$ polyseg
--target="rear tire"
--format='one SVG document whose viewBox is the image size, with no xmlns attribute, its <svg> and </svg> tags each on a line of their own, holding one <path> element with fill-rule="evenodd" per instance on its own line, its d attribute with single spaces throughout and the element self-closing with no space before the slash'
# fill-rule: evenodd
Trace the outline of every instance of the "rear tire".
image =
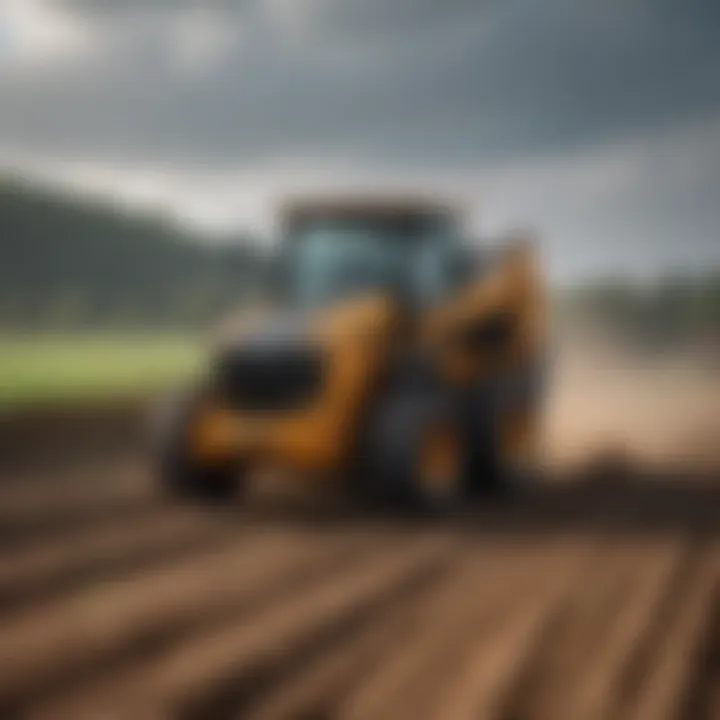
<svg viewBox="0 0 720 720">
<path fill-rule="evenodd" d="M 461 416 L 454 404 L 447 399 L 427 397 L 418 393 L 391 397 L 384 401 L 372 420 L 369 430 L 369 441 L 366 446 L 364 467 L 365 483 L 375 501 L 398 508 L 437 512 L 446 510 L 457 504 L 463 493 L 463 474 L 465 463 L 465 435 L 462 430 Z"/>
<path fill-rule="evenodd" d="M 466 493 L 469 497 L 487 499 L 505 496 L 510 492 L 511 485 L 507 469 L 504 465 L 502 455 L 502 442 L 500 436 L 502 413 L 498 395 L 491 387 L 473 389 L 468 400 L 466 426 L 468 451 L 466 456 L 465 485 Z"/>
</svg>

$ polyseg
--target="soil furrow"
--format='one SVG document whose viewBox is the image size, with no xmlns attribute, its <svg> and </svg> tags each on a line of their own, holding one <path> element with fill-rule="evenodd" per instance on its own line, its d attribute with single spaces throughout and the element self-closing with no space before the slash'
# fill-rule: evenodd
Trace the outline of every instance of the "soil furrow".
<svg viewBox="0 0 720 720">
<path fill-rule="evenodd" d="M 1 484 L 0 503 L 0 716 L 25 720 L 331 720 L 338 718 L 365 720 L 707 720 L 720 716 L 720 498 L 714 486 L 645 478 L 631 486 L 537 487 L 507 503 L 487 504 L 435 519 L 371 514 L 326 492 L 250 494 L 243 506 L 182 507 L 169 504 L 149 485 L 147 471 L 130 461 L 110 468 Z"/>
<path fill-rule="evenodd" d="M 193 639 L 152 663 L 142 664 L 89 696 L 84 704 L 73 708 L 70 715 L 58 714 L 57 707 L 41 718 L 97 718 L 111 711 L 122 717 L 164 717 L 217 718 L 232 716 L 238 707 L 270 682 L 278 667 L 314 652 L 315 644 L 329 641 L 344 627 L 380 606 L 402 588 L 435 569 L 445 559 L 453 540 L 444 537 L 411 538 L 395 543 L 392 550 L 377 552 L 359 564 L 346 567 L 343 571 L 311 585 L 306 590 L 236 622 L 225 624 L 215 632 Z"/>
<path fill-rule="evenodd" d="M 237 544 L 215 552 L 205 553 L 155 572 L 113 581 L 17 617 L 11 617 L 0 626 L 0 708 L 13 708 L 24 701 L 37 698 L 51 689 L 112 667 L 127 658 L 138 658 L 171 641 L 173 637 L 206 624 L 213 624 L 226 613 L 236 614 L 301 579 L 315 568 L 322 568 L 335 557 L 343 561 L 350 551 L 368 544 L 367 538 L 358 533 L 328 544 L 322 534 L 270 530 L 256 532 L 250 541 L 242 538 Z"/>
<path fill-rule="evenodd" d="M 622 543 L 600 538 L 589 552 L 583 569 L 578 578 L 576 586 L 554 628 L 542 656 L 535 665 L 527 668 L 522 685 L 518 687 L 515 697 L 510 699 L 503 713 L 507 719 L 553 720 L 557 702 L 580 678 L 602 636 L 607 618 L 611 617 L 622 598 L 633 571 L 632 561 Z"/>
<path fill-rule="evenodd" d="M 684 581 L 685 585 L 678 594 L 673 614 L 659 631 L 661 637 L 653 655 L 643 670 L 639 687 L 620 717 L 624 720 L 676 720 L 684 716 L 689 720 L 708 720 L 719 715 L 720 703 L 712 710 L 706 706 L 718 677 L 712 675 L 718 668 L 718 647 L 712 647 L 720 638 L 720 620 L 717 616 L 719 605 L 720 556 L 716 550 L 703 552 Z"/>
<path fill-rule="evenodd" d="M 495 548 L 495 553 L 484 562 L 471 565 L 462 579 L 448 588 L 448 594 L 435 605 L 428 607 L 417 632 L 409 642 L 393 649 L 385 660 L 349 694 L 338 710 L 337 716 L 345 718 L 412 718 L 425 711 L 432 699 L 427 693 L 431 693 L 454 673 L 467 643 L 487 635 L 515 603 L 525 601 L 544 572 L 552 549 L 538 551 L 523 545 L 509 548 Z"/>
<path fill-rule="evenodd" d="M 438 720 L 491 720 L 501 718 L 509 696 L 514 692 L 523 675 L 526 665 L 534 660 L 546 632 L 562 610 L 579 572 L 579 563 L 585 559 L 586 553 L 569 552 L 547 564 L 545 571 L 532 590 L 518 607 L 511 609 L 489 636 L 475 646 L 457 676 L 445 688 L 439 699 L 422 714 L 416 717 L 434 718 Z"/>
<path fill-rule="evenodd" d="M 208 515 L 183 508 L 169 508 L 146 517 L 110 522 L 100 527 L 82 528 L 77 532 L 48 542 L 36 543 L 0 557 L 0 610 L 5 611 L 10 607 L 36 599 L 46 602 L 60 592 L 67 592 L 81 583 L 100 582 L 105 577 L 112 579 L 131 571 L 169 562 L 175 558 L 231 540 L 241 532 L 238 527 Z"/>
<path fill-rule="evenodd" d="M 395 647 L 410 640 L 423 625 L 431 608 L 445 609 L 467 573 L 468 555 L 474 563 L 482 559 L 483 551 L 470 549 L 461 552 L 432 574 L 428 574 L 418 586 L 411 586 L 408 593 L 399 593 L 394 600 L 383 605 L 367 621 L 333 643 L 331 647 L 289 675 L 281 685 L 273 686 L 250 707 L 244 709 L 236 715 L 236 720 L 280 720 L 284 718 L 305 717 L 319 719 L 336 717 L 342 699 L 358 683 L 358 679 L 373 671 Z"/>
<path fill-rule="evenodd" d="M 576 685 L 568 690 L 563 699 L 562 708 L 557 708 L 555 718 L 594 720 L 617 718 L 623 675 L 632 659 L 634 652 L 641 648 L 652 628 L 663 599 L 684 556 L 686 547 L 680 542 L 672 542 L 667 547 L 665 542 L 648 549 L 638 560 L 634 581 L 628 586 L 623 603 L 606 628 L 601 645 L 593 655 L 592 663 Z"/>
</svg>

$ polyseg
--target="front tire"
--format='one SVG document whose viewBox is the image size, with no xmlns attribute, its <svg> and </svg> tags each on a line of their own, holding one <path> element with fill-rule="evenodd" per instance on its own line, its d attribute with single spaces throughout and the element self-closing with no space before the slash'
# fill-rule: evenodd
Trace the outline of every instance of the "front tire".
<svg viewBox="0 0 720 720">
<path fill-rule="evenodd" d="M 194 451 L 193 434 L 202 410 L 202 398 L 199 393 L 186 393 L 165 401 L 157 415 L 154 430 L 154 452 L 157 477 L 162 490 L 173 497 L 192 500 L 217 501 L 235 498 L 243 488 L 244 480 L 242 469 L 236 460 L 209 462 L 201 460 Z"/>
<path fill-rule="evenodd" d="M 164 491 L 174 497 L 190 500 L 221 501 L 237 498 L 240 484 L 239 469 L 235 464 L 226 463 L 215 465 L 203 465 L 191 460 L 186 452 L 169 452 L 161 461 L 159 472 L 161 485 Z"/>
</svg>

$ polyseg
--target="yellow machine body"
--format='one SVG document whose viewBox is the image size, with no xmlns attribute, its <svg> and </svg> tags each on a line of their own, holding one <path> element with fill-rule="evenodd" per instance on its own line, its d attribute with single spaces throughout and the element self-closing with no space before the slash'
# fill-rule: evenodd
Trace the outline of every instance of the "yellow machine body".
<svg viewBox="0 0 720 720">
<path fill-rule="evenodd" d="M 410 348 L 429 357 L 442 380 L 462 393 L 464 388 L 483 383 L 506 383 L 511 390 L 530 381 L 542 363 L 546 347 L 546 314 L 544 285 L 532 246 L 514 243 L 498 252 L 495 259 L 458 287 L 457 291 L 418 311 L 409 322 L 391 298 L 383 294 L 363 294 L 317 310 L 302 325 L 306 343 L 316 346 L 324 361 L 323 379 L 317 393 L 300 407 L 258 413 L 239 409 L 226 402 L 221 394 L 208 393 L 191 434 L 192 451 L 204 464 L 223 463 L 232 457 L 270 463 L 315 476 L 326 476 L 347 466 L 356 450 L 368 407 L 383 389 L 396 357 Z M 504 407 L 499 436 L 504 455 L 510 463 L 523 460 L 535 451 L 538 432 L 537 408 L 521 392 Z M 242 346 L 244 336 L 260 328 L 273 317 L 272 308 L 265 313 L 247 312 L 246 328 L 241 327 L 233 341 Z"/>
</svg>

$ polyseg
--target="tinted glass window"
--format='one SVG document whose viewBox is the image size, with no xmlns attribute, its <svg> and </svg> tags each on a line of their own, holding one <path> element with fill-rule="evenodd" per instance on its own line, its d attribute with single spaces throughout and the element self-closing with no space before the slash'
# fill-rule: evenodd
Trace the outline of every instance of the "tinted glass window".
<svg viewBox="0 0 720 720">
<path fill-rule="evenodd" d="M 456 285 L 462 249 L 455 235 L 444 226 L 390 225 L 368 222 L 333 221 L 304 225 L 287 238 L 284 281 L 286 293 L 293 302 L 303 305 L 316 305 L 375 291 L 402 288 L 408 296 L 423 304 L 441 297 Z"/>
</svg>

